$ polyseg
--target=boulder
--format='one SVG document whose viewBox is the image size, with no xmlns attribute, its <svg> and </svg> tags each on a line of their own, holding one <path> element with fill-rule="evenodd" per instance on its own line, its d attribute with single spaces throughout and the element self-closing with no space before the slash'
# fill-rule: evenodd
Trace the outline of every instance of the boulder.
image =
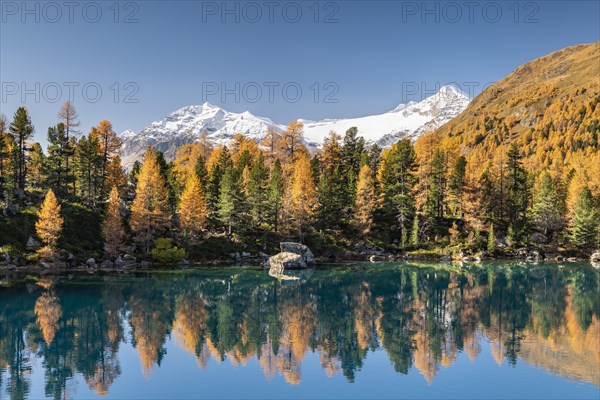
<svg viewBox="0 0 600 400">
<path fill-rule="evenodd" d="M 96 262 L 94 258 L 89 258 L 86 262 L 87 267 L 92 268 L 94 268 L 96 266 Z"/>
<path fill-rule="evenodd" d="M 590 260 L 593 263 L 600 263 L 600 251 L 596 251 L 591 255 Z"/>
<path fill-rule="evenodd" d="M 531 241 L 536 244 L 547 244 L 549 240 L 548 237 L 540 233 L 533 233 L 531 236 Z"/>
<path fill-rule="evenodd" d="M 178 266 L 186 268 L 189 267 L 190 263 L 189 260 L 185 259 L 181 260 L 178 264 Z"/>
<path fill-rule="evenodd" d="M 150 268 L 152 266 L 152 262 L 144 260 L 140 262 L 140 267 L 143 268 Z"/>
<path fill-rule="evenodd" d="M 280 242 L 280 248 L 282 253 L 291 253 L 299 255 L 304 263 L 309 267 L 313 267 L 316 265 L 316 261 L 312 252 L 307 246 L 299 243 L 289 242 Z"/>
<path fill-rule="evenodd" d="M 39 264 L 41 268 L 47 270 L 45 269 L 50 269 L 51 267 L 51 265 L 47 262 L 42 261 L 42 262 L 39 263 Z"/>
<path fill-rule="evenodd" d="M 302 256 L 298 254 L 289 252 L 282 252 L 271 257 L 267 260 L 267 265 L 271 271 L 272 268 L 276 274 L 282 274 L 287 269 L 304 269 L 309 267 Z"/>
<path fill-rule="evenodd" d="M 31 236 L 30 235 L 27 241 L 26 246 L 28 250 L 36 250 L 40 248 L 42 244 Z"/>
<path fill-rule="evenodd" d="M 68 268 L 76 268 L 77 264 L 77 260 L 76 258 L 73 254 L 69 253 L 69 254 L 66 261 Z"/>
<path fill-rule="evenodd" d="M 104 270 L 111 270 L 114 268 L 114 264 L 113 262 L 109 260 L 105 260 L 100 264 L 100 268 Z"/>
</svg>

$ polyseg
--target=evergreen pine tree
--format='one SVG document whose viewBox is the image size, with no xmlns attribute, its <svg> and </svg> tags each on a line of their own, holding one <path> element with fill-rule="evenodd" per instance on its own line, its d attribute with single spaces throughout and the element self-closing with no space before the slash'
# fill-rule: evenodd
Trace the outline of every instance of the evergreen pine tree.
<svg viewBox="0 0 600 400">
<path fill-rule="evenodd" d="M 575 206 L 569 226 L 570 236 L 571 242 L 578 247 L 583 248 L 588 248 L 597 247 L 599 243 L 599 231 L 600 214 L 594 204 L 590 189 L 585 186 L 580 192 L 577 202 Z"/>
<path fill-rule="evenodd" d="M 273 165 L 270 176 L 268 197 L 269 209 L 269 220 L 274 232 L 278 232 L 280 217 L 284 195 L 284 187 L 282 167 L 279 159 L 276 159 Z"/>
<path fill-rule="evenodd" d="M 47 150 L 48 154 L 46 161 L 47 184 L 55 190 L 60 195 L 66 194 L 68 182 L 67 173 L 68 175 L 67 162 L 69 148 L 69 144 L 67 138 L 64 124 L 60 123 L 53 127 L 49 127 L 47 136 L 48 146 Z"/>
<path fill-rule="evenodd" d="M 240 206 L 241 202 L 241 194 L 240 187 L 238 183 L 237 175 L 233 167 L 230 167 L 225 170 L 220 183 L 218 207 L 218 217 L 222 225 L 226 227 L 228 233 L 230 234 L 239 227 L 238 223 L 241 218 Z"/>
<path fill-rule="evenodd" d="M 409 139 L 403 139 L 391 147 L 384 155 L 381 164 L 379 175 L 379 182 L 381 186 L 383 205 L 384 212 L 391 218 L 396 220 L 402 237 L 407 238 L 407 232 L 414 216 L 415 208 L 414 188 L 416 181 L 415 177 L 416 157 L 414 149 Z"/>
<path fill-rule="evenodd" d="M 265 164 L 263 153 L 260 152 L 250 171 L 248 193 L 247 199 L 250 209 L 250 215 L 254 224 L 260 226 L 266 223 L 269 205 L 269 171 Z"/>
<path fill-rule="evenodd" d="M 494 231 L 494 225 L 492 224 L 491 223 L 488 231 L 487 246 L 487 251 L 490 253 L 494 253 L 496 250 L 496 239 Z"/>
<path fill-rule="evenodd" d="M 562 219 L 561 210 L 563 209 L 557 186 L 558 186 L 553 180 L 549 173 L 546 172 L 542 175 L 539 189 L 534 203 L 532 209 L 533 222 L 538 229 L 546 235 L 561 228 L 562 224 Z"/>
<path fill-rule="evenodd" d="M 10 132 L 12 135 L 16 144 L 14 157 L 16 162 L 15 175 L 15 187 L 22 190 L 25 189 L 27 170 L 27 142 L 33 133 L 34 129 L 27 110 L 25 107 L 19 107 L 14 115 L 13 120 L 10 126 Z"/>
<path fill-rule="evenodd" d="M 413 222 L 411 232 L 410 240 L 409 244 L 413 246 L 415 246 L 419 244 L 419 218 L 417 214 L 414 215 Z"/>
</svg>

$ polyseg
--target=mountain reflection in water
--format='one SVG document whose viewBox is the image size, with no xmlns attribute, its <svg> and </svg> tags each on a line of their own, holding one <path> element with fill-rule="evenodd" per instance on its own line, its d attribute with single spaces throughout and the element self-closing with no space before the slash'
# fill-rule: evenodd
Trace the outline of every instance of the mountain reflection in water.
<svg viewBox="0 0 600 400">
<path fill-rule="evenodd" d="M 27 398 L 31 388 L 30 375 L 35 368 L 43 368 L 45 396 L 64 398 L 70 382 L 79 373 L 96 394 L 107 394 L 126 367 L 118 352 L 126 343 L 136 349 L 144 374 L 148 376 L 167 358 L 165 342 L 171 340 L 194 357 L 200 370 L 211 360 L 242 365 L 255 358 L 268 381 L 280 373 L 290 385 L 302 384 L 302 363 L 309 352 L 317 353 L 326 376 L 341 374 L 352 383 L 372 351 L 384 351 L 397 374 L 419 373 L 432 386 L 441 367 L 451 368 L 461 351 L 474 361 L 487 345 L 497 365 L 527 363 L 556 375 L 600 386 L 600 333 L 598 289 L 599 273 L 588 265 L 524 265 L 504 263 L 464 265 L 416 264 L 346 265 L 319 270 L 293 281 L 276 280 L 262 270 L 250 268 L 208 268 L 116 276 L 92 276 L 7 282 L 0 289 L 0 393 L 16 399 Z"/>
</svg>

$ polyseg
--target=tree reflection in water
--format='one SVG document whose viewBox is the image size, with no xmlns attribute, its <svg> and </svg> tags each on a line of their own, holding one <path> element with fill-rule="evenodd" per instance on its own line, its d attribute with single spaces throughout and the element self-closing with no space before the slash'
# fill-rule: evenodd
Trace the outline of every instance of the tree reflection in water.
<svg viewBox="0 0 600 400">
<path fill-rule="evenodd" d="M 357 265 L 316 271 L 311 277 L 290 284 L 273 279 L 261 270 L 228 268 L 122 277 L 84 277 L 71 280 L 42 280 L 35 284 L 19 281 L 0 289 L 0 391 L 15 399 L 27 398 L 30 388 L 30 376 L 35 359 L 40 359 L 45 375 L 45 395 L 56 398 L 66 397 L 73 389 L 69 386 L 76 374 L 81 374 L 95 393 L 106 394 L 121 372 L 118 347 L 128 341 L 138 352 L 144 374 L 149 375 L 166 357 L 165 345 L 168 337 L 194 357 L 200 369 L 204 369 L 210 359 L 244 365 L 252 358 L 257 358 L 267 380 L 280 373 L 289 384 L 301 384 L 303 362 L 308 352 L 318 352 L 322 369 L 329 377 L 341 372 L 351 383 L 371 351 L 383 348 L 396 372 L 406 375 L 414 366 L 431 385 L 441 367 L 450 367 L 462 351 L 474 362 L 486 345 L 497 363 L 513 365 L 524 361 L 559 375 L 600 385 L 600 351 L 600 332 L 598 290 L 599 272 L 587 266 L 527 265 L 501 263 L 484 265 L 392 264 L 371 269 Z"/>
</svg>

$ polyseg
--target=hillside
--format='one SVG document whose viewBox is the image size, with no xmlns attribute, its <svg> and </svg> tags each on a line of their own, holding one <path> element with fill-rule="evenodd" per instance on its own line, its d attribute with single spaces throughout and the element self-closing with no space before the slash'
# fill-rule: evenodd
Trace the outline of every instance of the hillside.
<svg viewBox="0 0 600 400">
<path fill-rule="evenodd" d="M 516 141 L 524 157 L 525 168 L 534 173 L 545 167 L 559 175 L 577 171 L 586 173 L 593 191 L 597 194 L 600 189 L 600 158 L 598 150 L 598 138 L 600 127 L 600 41 L 592 44 L 579 45 L 566 48 L 524 64 L 503 79 L 489 87 L 473 99 L 465 111 L 435 132 L 446 149 L 456 149 L 470 161 L 470 165 L 482 172 L 486 168 L 493 168 L 502 163 L 509 145 Z"/>
</svg>

